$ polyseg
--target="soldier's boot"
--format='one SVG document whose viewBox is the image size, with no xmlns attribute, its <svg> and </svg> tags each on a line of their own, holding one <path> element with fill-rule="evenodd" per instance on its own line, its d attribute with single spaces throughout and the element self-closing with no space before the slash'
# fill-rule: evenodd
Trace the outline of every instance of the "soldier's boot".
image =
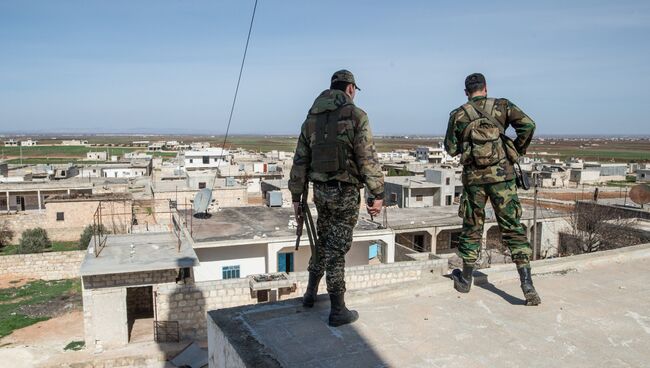
<svg viewBox="0 0 650 368">
<path fill-rule="evenodd" d="M 521 287 L 525 297 L 527 306 L 535 306 L 541 304 L 541 299 L 535 289 L 533 285 L 531 274 L 531 269 L 528 267 L 522 267 L 517 269 L 520 277 Z"/>
<path fill-rule="evenodd" d="M 452 273 L 452 277 L 454 281 L 454 288 L 459 292 L 463 293 L 467 293 L 470 291 L 473 280 L 473 276 L 474 264 L 463 264 L 463 268 L 462 273 L 459 269 L 455 269 Z"/>
<path fill-rule="evenodd" d="M 355 322 L 360 317 L 357 311 L 347 309 L 344 299 L 344 293 L 338 294 L 330 294 L 331 308 L 329 318 L 329 325 L 335 327 Z"/>
<path fill-rule="evenodd" d="M 322 275 L 318 276 L 316 273 L 309 272 L 309 279 L 306 291 L 303 297 L 303 306 L 307 308 L 313 307 L 315 302 L 317 298 L 318 288 Z"/>
</svg>

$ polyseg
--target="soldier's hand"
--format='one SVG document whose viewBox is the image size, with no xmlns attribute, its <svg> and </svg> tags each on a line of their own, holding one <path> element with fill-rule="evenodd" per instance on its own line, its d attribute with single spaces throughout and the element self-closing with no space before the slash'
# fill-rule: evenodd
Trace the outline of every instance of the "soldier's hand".
<svg viewBox="0 0 650 368">
<path fill-rule="evenodd" d="M 381 199 L 374 199 L 372 206 L 368 205 L 369 204 L 366 205 L 367 209 L 367 211 L 370 215 L 375 216 L 379 215 L 381 212 L 383 204 L 383 200 Z"/>
</svg>

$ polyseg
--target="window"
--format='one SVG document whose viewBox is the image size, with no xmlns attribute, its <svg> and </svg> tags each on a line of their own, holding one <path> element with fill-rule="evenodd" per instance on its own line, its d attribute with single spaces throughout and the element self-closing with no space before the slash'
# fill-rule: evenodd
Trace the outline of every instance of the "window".
<svg viewBox="0 0 650 368">
<path fill-rule="evenodd" d="M 421 195 L 416 195 L 416 201 L 423 201 L 423 196 Z"/>
<path fill-rule="evenodd" d="M 198 185 L 198 189 L 202 189 L 206 188 L 206 182 L 199 182 Z"/>
<path fill-rule="evenodd" d="M 278 272 L 293 272 L 294 270 L 294 254 L 290 252 L 291 253 L 278 253 Z"/>
<path fill-rule="evenodd" d="M 392 203 L 398 202 L 397 201 L 397 193 L 390 193 L 390 199 Z"/>
<path fill-rule="evenodd" d="M 451 195 L 447 195 L 446 198 L 446 205 L 448 206 L 452 205 L 452 197 Z"/>
<path fill-rule="evenodd" d="M 227 279 L 240 278 L 240 267 L 241 266 L 238 265 L 234 266 L 226 266 L 222 267 L 222 277 L 223 279 Z"/>
<path fill-rule="evenodd" d="M 64 221 L 64 212 L 57 212 L 56 215 L 56 220 L 59 221 Z"/>
<path fill-rule="evenodd" d="M 450 179 L 448 176 L 445 181 L 446 185 L 450 185 Z"/>
<path fill-rule="evenodd" d="M 205 164 L 209 164 L 209 156 L 202 156 L 202 163 Z"/>
<path fill-rule="evenodd" d="M 193 163 L 193 159 L 189 159 L 189 163 Z"/>
</svg>

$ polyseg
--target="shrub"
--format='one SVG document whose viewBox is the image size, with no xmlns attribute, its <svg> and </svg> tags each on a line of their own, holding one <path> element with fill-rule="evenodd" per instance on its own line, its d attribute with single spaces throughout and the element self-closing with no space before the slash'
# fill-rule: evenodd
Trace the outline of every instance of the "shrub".
<svg viewBox="0 0 650 368">
<path fill-rule="evenodd" d="M 48 236 L 46 231 L 42 228 L 35 228 L 26 230 L 22 233 L 17 250 L 17 252 L 22 254 L 43 252 L 45 249 L 50 248 L 52 244 Z"/>
<path fill-rule="evenodd" d="M 79 249 L 80 249 L 84 250 L 88 248 L 90 242 L 96 229 L 101 229 L 103 233 L 108 233 L 103 225 L 96 225 L 92 224 L 94 225 L 88 225 L 86 226 L 81 234 L 79 242 Z"/>
<path fill-rule="evenodd" d="M 1 222 L 0 223 L 0 249 L 10 244 L 14 237 L 14 232 L 10 229 L 8 224 L 7 221 L 3 221 Z"/>
</svg>

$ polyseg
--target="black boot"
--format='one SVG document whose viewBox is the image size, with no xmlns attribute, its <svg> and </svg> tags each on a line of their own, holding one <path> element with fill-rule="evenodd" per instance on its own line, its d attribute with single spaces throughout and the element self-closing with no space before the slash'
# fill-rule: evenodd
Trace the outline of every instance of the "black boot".
<svg viewBox="0 0 650 368">
<path fill-rule="evenodd" d="M 331 303 L 331 309 L 329 317 L 329 325 L 335 327 L 351 323 L 355 321 L 359 318 L 359 313 L 353 310 L 348 310 L 345 304 L 344 297 L 344 293 L 339 294 L 329 294 Z"/>
<path fill-rule="evenodd" d="M 463 264 L 463 268 L 462 273 L 459 269 L 455 269 L 452 273 L 452 277 L 454 281 L 454 287 L 458 292 L 465 293 L 469 293 L 473 280 L 473 276 L 472 278 L 474 268 L 473 264 Z"/>
<path fill-rule="evenodd" d="M 517 269 L 520 277 L 521 287 L 525 297 L 527 306 L 535 306 L 541 304 L 541 299 L 535 289 L 533 285 L 531 274 L 531 269 L 528 267 L 522 267 Z"/>
<path fill-rule="evenodd" d="M 315 302 L 317 298 L 318 288 L 322 275 L 318 276 L 314 273 L 310 272 L 309 275 L 309 279 L 306 291 L 303 297 L 303 306 L 307 308 L 313 307 Z"/>
</svg>

